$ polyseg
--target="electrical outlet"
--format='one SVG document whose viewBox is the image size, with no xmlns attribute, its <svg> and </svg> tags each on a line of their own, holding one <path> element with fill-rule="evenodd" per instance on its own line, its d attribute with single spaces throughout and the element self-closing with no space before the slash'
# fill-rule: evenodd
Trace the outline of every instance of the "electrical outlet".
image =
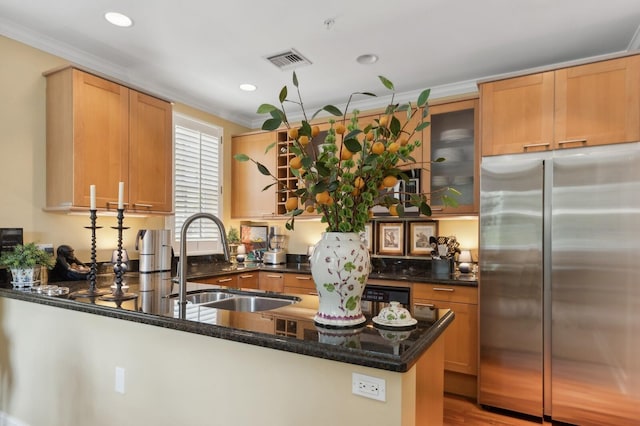
<svg viewBox="0 0 640 426">
<path fill-rule="evenodd" d="M 352 373 L 352 393 L 361 396 L 381 401 L 386 401 L 386 389 L 385 380 L 383 379 L 356 373 Z"/>
<path fill-rule="evenodd" d="M 124 394 L 125 392 L 125 369 L 121 367 L 116 367 L 115 370 L 115 391 L 119 393 Z"/>
</svg>

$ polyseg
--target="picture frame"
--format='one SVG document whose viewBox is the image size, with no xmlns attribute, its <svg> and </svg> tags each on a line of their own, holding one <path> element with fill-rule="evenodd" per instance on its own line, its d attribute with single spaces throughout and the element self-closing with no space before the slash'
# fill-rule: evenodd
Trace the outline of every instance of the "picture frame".
<svg viewBox="0 0 640 426">
<path fill-rule="evenodd" d="M 395 255 L 404 255 L 404 222 L 379 222 L 377 231 L 378 251 L 379 254 Z"/>
<path fill-rule="evenodd" d="M 372 223 L 367 223 L 366 222 L 364 231 L 360 233 L 361 238 L 365 244 L 365 245 L 369 251 L 370 252 L 372 252 L 374 243 L 373 238 L 374 238 L 373 233 L 373 227 Z"/>
<path fill-rule="evenodd" d="M 430 256 L 433 249 L 429 243 L 430 237 L 437 237 L 437 221 L 416 221 L 409 223 L 409 256 Z"/>
<path fill-rule="evenodd" d="M 245 246 L 247 251 L 259 249 L 266 249 L 268 246 L 268 226 L 258 225 L 249 225 L 241 224 L 240 229 L 240 233 L 241 241 Z"/>
</svg>

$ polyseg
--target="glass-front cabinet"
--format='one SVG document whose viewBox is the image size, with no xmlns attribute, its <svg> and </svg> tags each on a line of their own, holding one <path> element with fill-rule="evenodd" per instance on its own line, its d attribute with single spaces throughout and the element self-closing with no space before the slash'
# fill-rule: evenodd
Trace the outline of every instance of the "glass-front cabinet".
<svg viewBox="0 0 640 426">
<path fill-rule="evenodd" d="M 470 99 L 430 106 L 430 119 L 431 125 L 423 133 L 424 149 L 424 156 L 430 155 L 431 163 L 425 165 L 422 178 L 425 191 L 429 185 L 431 195 L 430 200 L 433 216 L 461 214 L 478 214 L 479 181 L 478 177 L 479 153 L 476 141 L 478 117 L 478 99 Z M 459 204 L 456 208 L 444 206 L 441 199 L 442 194 L 448 188 L 454 188 L 461 194 L 456 196 Z M 440 158 L 444 158 L 443 162 L 435 162 Z"/>
</svg>

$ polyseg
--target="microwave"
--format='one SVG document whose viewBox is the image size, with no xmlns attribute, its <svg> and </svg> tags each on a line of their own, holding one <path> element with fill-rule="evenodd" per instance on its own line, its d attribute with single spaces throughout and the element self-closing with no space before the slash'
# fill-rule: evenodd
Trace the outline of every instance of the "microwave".
<svg viewBox="0 0 640 426">
<path fill-rule="evenodd" d="M 421 186 L 422 170 L 418 168 L 419 169 L 409 169 L 402 172 L 408 177 L 407 181 L 400 178 L 394 187 L 385 189 L 380 191 L 381 196 L 393 194 L 400 202 L 404 207 L 405 213 L 417 212 L 419 211 L 418 207 L 410 204 L 410 199 L 412 195 L 421 193 Z M 388 213 L 388 209 L 383 206 L 374 206 L 372 210 L 374 214 L 381 214 Z"/>
</svg>

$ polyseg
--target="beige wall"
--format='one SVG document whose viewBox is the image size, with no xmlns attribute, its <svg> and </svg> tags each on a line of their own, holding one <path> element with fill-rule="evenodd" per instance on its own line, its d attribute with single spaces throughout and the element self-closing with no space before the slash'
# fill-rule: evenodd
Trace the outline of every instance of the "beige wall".
<svg viewBox="0 0 640 426">
<path fill-rule="evenodd" d="M 279 426 L 373 425 L 408 426 L 415 423 L 416 377 L 415 367 L 403 374 L 368 368 L 120 320 L 0 297 L 0 424 L 3 414 L 30 426 L 190 425 L 246 425 Z M 385 379 L 387 402 L 381 402 L 353 395 L 350 388 L 352 371 Z M 115 367 L 125 368 L 125 394 L 115 393 Z M 431 417 L 438 425 L 438 415 L 426 417 L 420 424 L 428 424 Z"/>
<path fill-rule="evenodd" d="M 88 225 L 88 215 L 72 215 L 44 212 L 46 179 L 46 121 L 45 98 L 46 82 L 42 72 L 67 64 L 65 60 L 4 37 L 0 36 L 0 51 L 2 55 L 2 65 L 0 69 L 0 92 L 2 96 L 0 103 L 0 151 L 2 155 L 0 193 L 0 227 L 23 227 L 25 234 L 25 242 L 33 241 L 42 243 L 68 244 L 74 247 L 79 258 L 85 261 L 90 260 L 90 233 L 84 227 Z M 109 260 L 111 251 L 117 244 L 117 233 L 109 228 L 116 225 L 115 218 L 99 216 L 98 225 L 104 228 L 97 233 L 98 261 Z M 137 228 L 164 228 L 164 217 L 141 218 L 125 217 L 124 225 L 131 228 L 123 234 L 125 248 L 129 250 L 133 258 L 138 258 L 134 248 L 134 241 Z M 229 146 L 231 142 L 231 135 L 247 131 L 246 128 L 183 105 L 175 105 L 175 110 L 224 127 L 224 145 Z M 226 150 L 226 154 L 223 160 L 224 182 L 230 182 L 230 150 Z M 223 198 L 224 205 L 229 206 L 231 191 L 225 191 Z M 223 219 L 229 219 L 229 208 L 224 210 Z"/>
</svg>

